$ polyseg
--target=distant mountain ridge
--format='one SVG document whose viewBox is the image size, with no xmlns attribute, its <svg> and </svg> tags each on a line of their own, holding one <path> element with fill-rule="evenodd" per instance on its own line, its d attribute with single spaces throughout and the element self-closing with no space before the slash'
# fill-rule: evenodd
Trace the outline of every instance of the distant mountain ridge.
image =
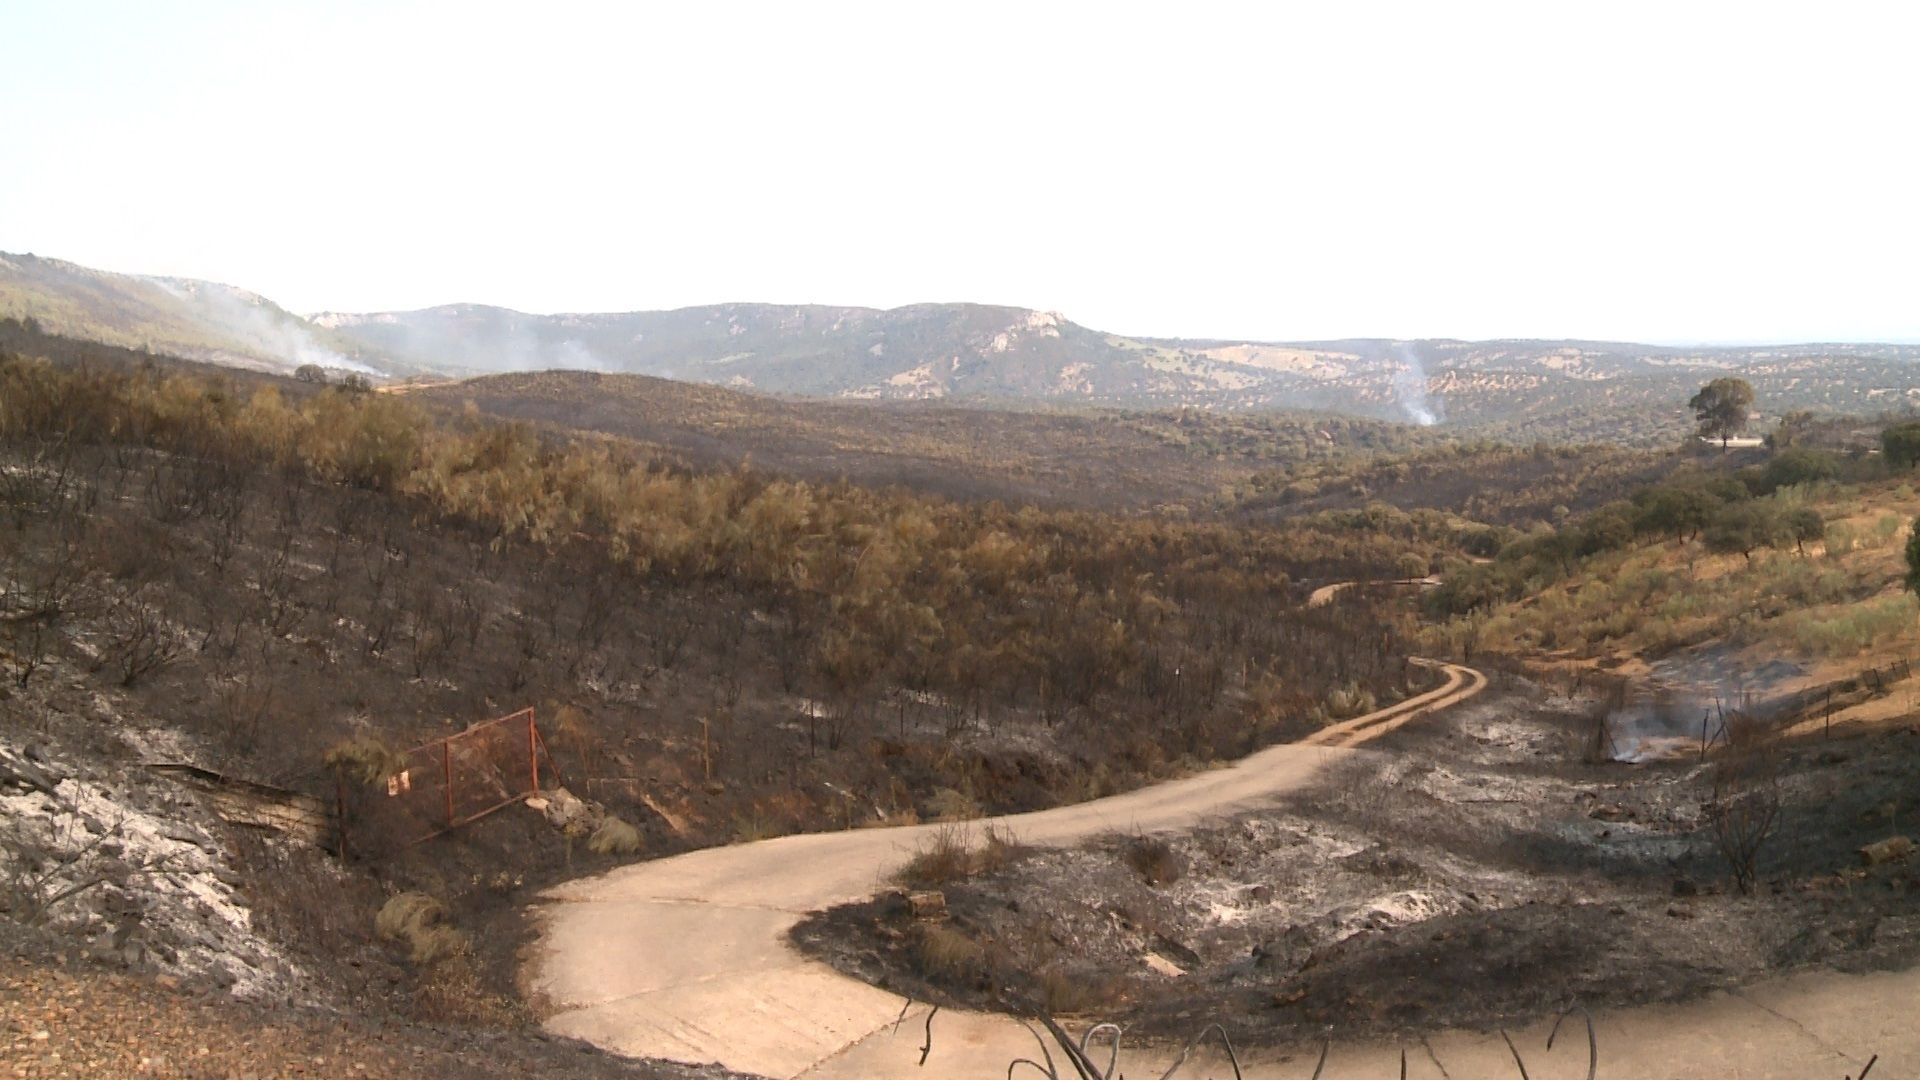
<svg viewBox="0 0 1920 1080">
<path fill-rule="evenodd" d="M 1684 400 L 1703 379 L 1730 372 L 1753 381 L 1763 407 L 1897 412 L 1920 402 L 1920 346 L 1856 344 L 1692 348 L 1578 341 L 1341 340 L 1289 343 L 1128 337 L 1081 326 L 1054 312 L 966 303 L 920 304 L 887 310 L 825 305 L 721 304 L 662 311 L 538 315 L 471 303 L 380 314 L 327 312 L 305 319 L 245 290 L 203 282 L 112 274 L 50 259 L 0 254 L 0 317 L 34 318 L 51 332 L 249 366 L 285 369 L 306 362 L 391 376 L 460 376 L 555 369 L 641 374 L 782 395 L 845 399 L 930 400 L 999 405 L 1234 409 L 1302 408 L 1495 430 L 1504 437 L 1563 439 L 1615 436 L 1620 423 L 1632 423 L 1644 438 L 1667 438 L 1685 426 Z"/>
</svg>

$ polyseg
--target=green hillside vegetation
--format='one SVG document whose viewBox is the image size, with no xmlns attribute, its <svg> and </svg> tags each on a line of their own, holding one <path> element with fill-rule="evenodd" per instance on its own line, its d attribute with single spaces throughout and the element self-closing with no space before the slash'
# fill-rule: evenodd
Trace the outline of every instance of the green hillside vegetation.
<svg viewBox="0 0 1920 1080">
<path fill-rule="evenodd" d="M 1688 465 L 1715 470 L 1731 467 L 1741 458 L 1722 454 L 1700 457 L 1667 449 L 1630 449 L 1604 444 L 1571 445 L 1542 443 L 1518 446 L 1485 439 L 1458 438 L 1417 440 L 1400 452 L 1299 456 L 1276 468 L 1258 470 L 1236 488 L 1229 503 L 1237 513 L 1268 520 L 1379 501 L 1405 510 L 1442 509 L 1481 523 L 1519 528 L 1558 523 L 1572 515 L 1589 511 Z M 1492 554 L 1483 542 L 1480 554 Z"/>
<path fill-rule="evenodd" d="M 1432 614 L 1448 619 L 1440 636 L 1454 647 L 1507 652 L 1540 652 L 1613 662 L 1660 657 L 1691 646 L 1721 641 L 1767 656 L 1849 661 L 1905 648 L 1917 610 L 1905 588 L 1902 546 L 1908 523 L 1920 506 L 1908 473 L 1876 457 L 1849 457 L 1816 448 L 1790 446 L 1732 474 L 1688 469 L 1556 528 L 1543 527 L 1510 540 L 1489 564 L 1461 568 L 1426 598 Z"/>
</svg>

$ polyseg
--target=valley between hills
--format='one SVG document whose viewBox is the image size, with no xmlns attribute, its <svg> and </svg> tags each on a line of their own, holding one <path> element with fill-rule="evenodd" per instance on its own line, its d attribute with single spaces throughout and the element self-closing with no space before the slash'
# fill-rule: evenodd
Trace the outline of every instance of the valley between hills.
<svg viewBox="0 0 1920 1080">
<path fill-rule="evenodd" d="M 252 1059 L 313 1063 L 332 1039 L 396 1075 L 485 1075 L 490 1062 L 607 1076 L 862 1076 L 1003 1074 L 1017 1056 L 1075 1061 L 1079 1037 L 1102 1022 L 1089 1058 L 1227 1069 L 1217 1023 L 1252 1076 L 1380 1076 L 1400 1052 L 1455 1075 L 1501 1075 L 1515 1051 L 1532 1068 L 1576 1069 L 1587 1019 L 1610 1074 L 1696 1076 L 1700 1053 L 1766 1068 L 1896 1075 L 1920 1050 L 1887 1005 L 1908 993 L 1919 940 L 1912 912 L 1914 462 L 1920 458 L 1899 354 L 1868 375 L 1786 384 L 1693 369 L 1587 378 L 1605 394 L 1513 411 L 1468 386 L 1491 354 L 1422 344 L 1433 424 L 1408 421 L 1409 396 L 1209 409 L 1146 393 L 899 400 L 677 381 L 635 371 L 380 369 L 348 319 L 289 323 L 333 351 L 295 364 L 216 343 L 109 342 L 104 311 L 47 304 L 0 326 L 0 806 L 0 940 L 17 963 L 4 1017 L 14 1054 L 50 1076 L 76 1058 L 188 1071 L 202 1049 L 179 1030 L 249 1030 Z M 149 1054 L 100 1025 L 133 1014 L 157 1031 Z"/>
</svg>

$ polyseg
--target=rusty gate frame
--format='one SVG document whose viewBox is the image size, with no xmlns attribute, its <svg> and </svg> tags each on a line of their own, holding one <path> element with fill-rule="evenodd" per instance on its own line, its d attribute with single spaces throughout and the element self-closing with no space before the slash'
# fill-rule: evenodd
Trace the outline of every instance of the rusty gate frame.
<svg viewBox="0 0 1920 1080">
<path fill-rule="evenodd" d="M 540 756 L 546 753 L 553 779 L 559 781 L 559 767 L 540 734 L 534 708 L 529 707 L 494 719 L 474 724 L 459 732 L 431 740 L 405 752 L 405 757 L 411 759 L 417 754 L 429 754 L 437 746 L 446 803 L 446 823 L 442 827 L 408 842 L 411 846 L 445 834 L 456 828 L 476 821 L 510 805 L 541 795 Z M 450 747 L 457 741 L 467 739 L 481 732 L 523 719 L 527 726 L 527 745 L 529 756 L 529 788 L 477 812 L 456 819 L 454 773 Z"/>
</svg>

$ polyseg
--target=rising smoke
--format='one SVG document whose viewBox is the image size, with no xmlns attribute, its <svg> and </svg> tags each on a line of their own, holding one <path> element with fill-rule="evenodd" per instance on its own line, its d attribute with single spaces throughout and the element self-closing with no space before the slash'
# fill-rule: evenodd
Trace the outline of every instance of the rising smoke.
<svg viewBox="0 0 1920 1080">
<path fill-rule="evenodd" d="M 578 340 L 568 339 L 546 349 L 537 366 L 560 370 L 575 370 L 608 373 L 618 370 L 603 361 L 594 351 Z"/>
<path fill-rule="evenodd" d="M 1438 402 L 1429 399 L 1428 377 L 1418 351 L 1412 344 L 1403 343 L 1396 346 L 1394 351 L 1398 363 L 1394 375 L 1394 386 L 1397 400 L 1409 419 L 1420 426 L 1431 426 L 1439 422 L 1444 411 Z"/>
<path fill-rule="evenodd" d="M 192 307 L 201 317 L 214 324 L 234 340 L 293 367 L 310 365 L 385 378 L 387 373 L 329 348 L 316 339 L 303 321 L 275 307 L 257 295 L 229 287 L 204 283 L 156 279 L 156 284 Z"/>
<path fill-rule="evenodd" d="M 1807 674 L 1800 666 L 1781 660 L 1757 666 L 1741 658 L 1733 647 L 1723 645 L 1665 659 L 1652 665 L 1646 675 L 1625 686 L 1621 702 L 1608 714 L 1609 756 L 1621 761 L 1640 762 L 1680 752 L 1695 753 L 1702 742 L 1725 737 L 1730 714 L 1738 712 L 1759 720 L 1774 719 L 1791 708 L 1782 687 Z"/>
<path fill-rule="evenodd" d="M 460 305 L 406 313 L 363 315 L 322 314 L 315 319 L 322 327 L 356 327 L 383 352 L 436 371 L 461 374 L 483 374 L 514 371 L 575 370 L 608 373 L 622 370 L 578 337 L 559 337 L 549 331 L 551 320 L 498 309 Z"/>
</svg>

